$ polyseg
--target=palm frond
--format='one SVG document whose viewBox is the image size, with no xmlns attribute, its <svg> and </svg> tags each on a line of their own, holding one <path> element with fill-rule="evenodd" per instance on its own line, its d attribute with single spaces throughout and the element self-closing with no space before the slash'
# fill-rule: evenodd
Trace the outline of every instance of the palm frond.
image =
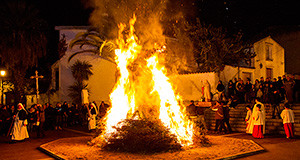
<svg viewBox="0 0 300 160">
<path fill-rule="evenodd" d="M 77 52 L 76 52 L 69 57 L 68 61 L 69 61 L 75 56 L 78 54 L 86 52 L 91 52 L 100 56 L 104 58 L 105 59 L 110 59 L 108 60 L 114 62 L 114 53 L 112 52 L 115 48 L 115 46 L 113 42 L 112 41 L 108 41 L 103 38 L 98 31 L 93 30 L 89 30 L 86 32 L 82 32 L 77 34 L 75 38 L 70 42 L 69 47 L 72 48 L 75 46 L 79 46 L 79 48 L 84 50 Z M 83 48 L 83 46 L 89 46 L 89 48 L 91 47 L 96 48 L 96 50 L 90 49 L 84 49 Z M 105 47 L 107 52 L 106 54 L 103 54 L 104 50 Z"/>
<path fill-rule="evenodd" d="M 78 54 L 85 53 L 92 53 L 97 54 L 98 52 L 99 51 L 94 49 L 90 49 L 88 50 L 84 50 L 73 53 L 69 58 L 68 61 L 69 63 L 71 59 Z"/>
</svg>

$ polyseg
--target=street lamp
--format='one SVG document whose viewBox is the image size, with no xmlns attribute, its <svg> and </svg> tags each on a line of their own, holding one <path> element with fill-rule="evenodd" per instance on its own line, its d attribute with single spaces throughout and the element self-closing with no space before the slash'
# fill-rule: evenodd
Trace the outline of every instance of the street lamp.
<svg viewBox="0 0 300 160">
<path fill-rule="evenodd" d="M 3 78 L 6 74 L 6 71 L 5 70 L 1 70 L 0 72 L 1 80 L 1 104 L 3 104 L 3 97 L 4 93 L 3 84 Z"/>
</svg>

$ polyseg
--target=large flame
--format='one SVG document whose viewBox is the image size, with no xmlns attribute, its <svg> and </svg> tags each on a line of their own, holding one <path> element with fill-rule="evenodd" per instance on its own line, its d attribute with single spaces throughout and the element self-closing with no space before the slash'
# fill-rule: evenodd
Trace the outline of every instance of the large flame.
<svg viewBox="0 0 300 160">
<path fill-rule="evenodd" d="M 193 126 L 191 121 L 185 116 L 184 107 L 182 107 L 182 101 L 179 96 L 174 93 L 173 87 L 166 75 L 166 69 L 159 61 L 161 53 L 165 50 L 165 46 L 162 47 L 149 54 L 145 51 L 142 51 L 142 46 L 138 44 L 138 39 L 134 33 L 134 24 L 137 19 L 134 15 L 130 22 L 130 31 L 126 38 L 123 37 L 123 32 L 125 28 L 124 24 L 119 24 L 119 37 L 117 41 L 118 47 L 115 51 L 116 58 L 115 59 L 119 72 L 119 78 L 110 96 L 112 108 L 108 112 L 104 120 L 106 124 L 106 126 L 103 137 L 108 138 L 116 130 L 112 127 L 115 126 L 121 121 L 127 118 L 142 118 L 155 119 L 159 118 L 170 131 L 176 135 L 179 142 L 184 146 L 192 144 Z"/>
</svg>

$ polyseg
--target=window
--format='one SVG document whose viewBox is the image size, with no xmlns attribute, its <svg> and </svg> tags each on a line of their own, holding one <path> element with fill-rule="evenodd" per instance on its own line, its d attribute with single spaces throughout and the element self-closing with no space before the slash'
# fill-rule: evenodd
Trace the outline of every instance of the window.
<svg viewBox="0 0 300 160">
<path fill-rule="evenodd" d="M 254 67 L 254 58 L 250 58 L 250 59 L 245 60 L 246 67 Z M 249 51 L 251 54 L 254 54 L 254 48 L 252 47 L 244 50 L 247 52 Z"/>
<path fill-rule="evenodd" d="M 254 67 L 254 58 L 250 58 L 252 59 L 246 60 L 246 63 L 249 68 L 250 67 Z"/>
<path fill-rule="evenodd" d="M 273 60 L 272 57 L 272 46 L 274 46 L 270 43 L 266 43 L 266 60 Z"/>
<path fill-rule="evenodd" d="M 266 77 L 269 78 L 273 78 L 273 69 L 271 68 L 266 68 Z"/>
</svg>

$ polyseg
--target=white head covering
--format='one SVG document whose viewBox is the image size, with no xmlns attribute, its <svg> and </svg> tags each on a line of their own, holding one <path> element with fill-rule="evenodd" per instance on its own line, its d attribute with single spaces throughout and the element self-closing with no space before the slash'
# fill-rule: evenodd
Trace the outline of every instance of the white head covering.
<svg viewBox="0 0 300 160">
<path fill-rule="evenodd" d="M 92 101 L 91 106 L 95 108 L 96 114 L 98 114 L 98 110 L 95 104 L 94 104 Z"/>
<path fill-rule="evenodd" d="M 27 113 L 27 112 L 22 103 L 20 103 L 16 106 L 21 106 L 23 110 Z"/>
</svg>

